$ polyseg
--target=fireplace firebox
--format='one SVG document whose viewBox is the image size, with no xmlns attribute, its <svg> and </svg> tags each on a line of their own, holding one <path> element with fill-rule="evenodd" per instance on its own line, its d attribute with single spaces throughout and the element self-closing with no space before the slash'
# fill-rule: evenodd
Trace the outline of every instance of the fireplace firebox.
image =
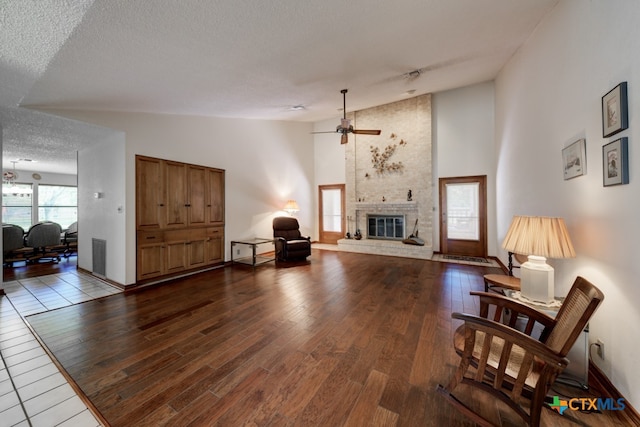
<svg viewBox="0 0 640 427">
<path fill-rule="evenodd" d="M 395 240 L 402 240 L 405 236 L 405 215 L 373 214 L 367 214 L 367 238 L 372 239 Z"/>
</svg>

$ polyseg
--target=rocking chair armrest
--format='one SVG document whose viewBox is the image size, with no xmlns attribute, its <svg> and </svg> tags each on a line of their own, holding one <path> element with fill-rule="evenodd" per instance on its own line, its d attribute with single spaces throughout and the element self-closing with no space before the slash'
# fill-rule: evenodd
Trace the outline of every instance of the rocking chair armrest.
<svg viewBox="0 0 640 427">
<path fill-rule="evenodd" d="M 566 358 L 561 356 L 545 344 L 526 334 L 501 323 L 488 319 L 474 315 L 454 312 L 451 318 L 462 320 L 467 331 L 475 332 L 476 331 L 484 332 L 486 334 L 501 338 L 507 342 L 517 346 L 532 354 L 540 361 L 552 366 L 554 370 L 560 371 L 566 367 L 569 362 Z"/>
</svg>

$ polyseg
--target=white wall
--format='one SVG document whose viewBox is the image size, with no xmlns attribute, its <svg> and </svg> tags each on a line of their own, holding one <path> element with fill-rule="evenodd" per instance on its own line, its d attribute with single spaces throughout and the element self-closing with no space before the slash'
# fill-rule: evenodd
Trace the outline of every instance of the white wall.
<svg viewBox="0 0 640 427">
<path fill-rule="evenodd" d="M 497 203 L 498 241 L 502 240 L 514 214 L 561 216 L 565 218 L 578 257 L 570 260 L 550 260 L 556 269 L 556 295 L 565 295 L 576 275 L 581 275 L 598 286 L 605 293 L 605 300 L 590 323 L 590 342 L 601 339 L 606 347 L 606 360 L 594 359 L 624 396 L 637 408 L 640 403 L 640 371 L 636 368 L 640 350 L 640 333 L 636 327 L 640 322 L 640 285 L 640 264 L 637 260 L 637 243 L 640 239 L 640 201 L 638 197 L 640 152 L 637 148 L 640 128 L 640 32 L 640 2 L 633 0 L 603 1 L 562 0 L 539 26 L 533 35 L 501 72 L 496 82 Z M 623 80 L 629 82 L 629 129 L 611 138 L 602 138 L 601 97 Z M 605 188 L 602 184 L 602 146 L 622 136 L 629 137 L 630 184 Z M 580 138 L 587 138 L 587 175 L 563 181 L 561 148 Z"/>
<path fill-rule="evenodd" d="M 340 134 L 334 132 L 323 134 L 315 134 L 313 139 L 315 180 L 316 185 L 325 185 L 345 183 L 345 145 L 340 144 Z M 313 132 L 322 132 L 335 130 L 336 126 L 340 123 L 340 116 L 331 119 L 314 123 L 313 128 Z"/>
<path fill-rule="evenodd" d="M 123 132 L 114 132 L 101 142 L 78 152 L 78 267 L 93 272 L 92 242 L 93 238 L 106 240 L 107 249 L 106 256 L 106 278 L 121 284 L 127 283 L 127 269 L 133 267 L 126 262 L 132 257 L 135 261 L 135 252 L 126 246 L 126 216 L 127 206 L 125 201 L 126 187 L 125 160 L 125 138 Z M 99 198 L 94 197 L 95 193 L 100 193 Z"/>
<path fill-rule="evenodd" d="M 271 225 L 273 217 L 287 214 L 281 211 L 288 199 L 295 199 L 301 209 L 297 214 L 303 234 L 315 236 L 314 221 L 316 209 L 315 205 L 312 124 L 306 123 L 287 122 L 133 113 L 112 113 L 69 111 L 56 111 L 61 115 L 123 131 L 126 139 L 126 202 L 126 284 L 134 283 L 135 278 L 135 155 L 137 154 L 226 169 L 226 196 L 225 257 L 229 259 L 229 241 L 250 237 L 273 236 Z"/>
<path fill-rule="evenodd" d="M 493 81 L 434 94 L 432 113 L 433 126 L 434 164 L 434 194 L 438 194 L 438 178 L 487 175 L 487 209 L 488 255 L 497 255 L 495 211 L 495 153 L 494 130 L 495 123 L 494 108 L 494 86 Z M 434 250 L 440 250 L 439 220 L 440 216 L 438 202 L 434 214 Z"/>
<path fill-rule="evenodd" d="M 318 193 L 318 186 L 323 185 L 342 184 L 346 184 L 345 151 L 346 145 L 340 144 L 340 135 L 334 131 L 330 133 L 313 135 L 314 177 L 315 175 L 314 188 L 314 199 L 316 206 L 319 206 Z M 313 132 L 323 132 L 335 130 L 336 126 L 340 123 L 340 116 L 324 121 L 313 123 Z M 314 223 L 313 224 L 314 235 L 317 238 L 319 231 L 319 213 L 314 211 L 313 216 Z"/>
<path fill-rule="evenodd" d="M 0 164 L 2 164 L 3 156 L 2 152 L 3 150 L 3 129 L 1 125 L 0 126 Z M 4 281 L 3 274 L 4 273 L 0 272 L 0 295 L 3 295 L 5 293 L 3 285 Z M 0 242 L 0 251 L 4 250 L 3 249 L 3 244 L 1 240 Z M 2 221 L 2 211 L 0 208 L 0 224 Z"/>
</svg>

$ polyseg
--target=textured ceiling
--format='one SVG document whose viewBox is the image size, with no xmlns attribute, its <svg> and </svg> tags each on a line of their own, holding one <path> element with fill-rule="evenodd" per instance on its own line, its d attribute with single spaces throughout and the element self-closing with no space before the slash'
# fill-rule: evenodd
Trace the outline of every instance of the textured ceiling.
<svg viewBox="0 0 640 427">
<path fill-rule="evenodd" d="M 43 108 L 130 111 L 300 121 L 317 121 L 337 116 L 342 103 L 340 90 L 348 87 L 347 109 L 351 111 L 405 99 L 410 89 L 414 96 L 491 80 L 559 0 L 332 0 L 314 1 L 277 0 L 213 1 L 191 0 L 89 0 L 83 1 L 23 0 L 2 2 L 0 20 L 0 106 Z M 4 137 L 5 153 L 20 139 L 20 126 L 7 121 L 17 114 L 0 114 L 3 128 L 16 137 Z M 30 146 L 35 130 L 27 128 L 24 146 Z M 402 77 L 417 68 L 424 70 L 416 79 Z M 294 105 L 303 105 L 305 109 L 292 111 Z"/>
</svg>

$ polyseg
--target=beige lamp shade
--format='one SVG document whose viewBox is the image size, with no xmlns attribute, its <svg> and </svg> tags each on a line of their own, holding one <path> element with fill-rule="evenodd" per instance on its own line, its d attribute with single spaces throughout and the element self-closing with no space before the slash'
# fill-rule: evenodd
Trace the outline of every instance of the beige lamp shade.
<svg viewBox="0 0 640 427">
<path fill-rule="evenodd" d="M 295 212 L 297 212 L 299 211 L 299 207 L 296 201 L 294 200 L 288 200 L 283 210 L 287 212 L 291 215 Z"/>
<path fill-rule="evenodd" d="M 524 216 L 514 216 L 512 222 L 502 245 L 504 249 L 517 254 L 541 256 L 547 258 L 571 258 L 576 256 L 563 218 Z"/>
</svg>

